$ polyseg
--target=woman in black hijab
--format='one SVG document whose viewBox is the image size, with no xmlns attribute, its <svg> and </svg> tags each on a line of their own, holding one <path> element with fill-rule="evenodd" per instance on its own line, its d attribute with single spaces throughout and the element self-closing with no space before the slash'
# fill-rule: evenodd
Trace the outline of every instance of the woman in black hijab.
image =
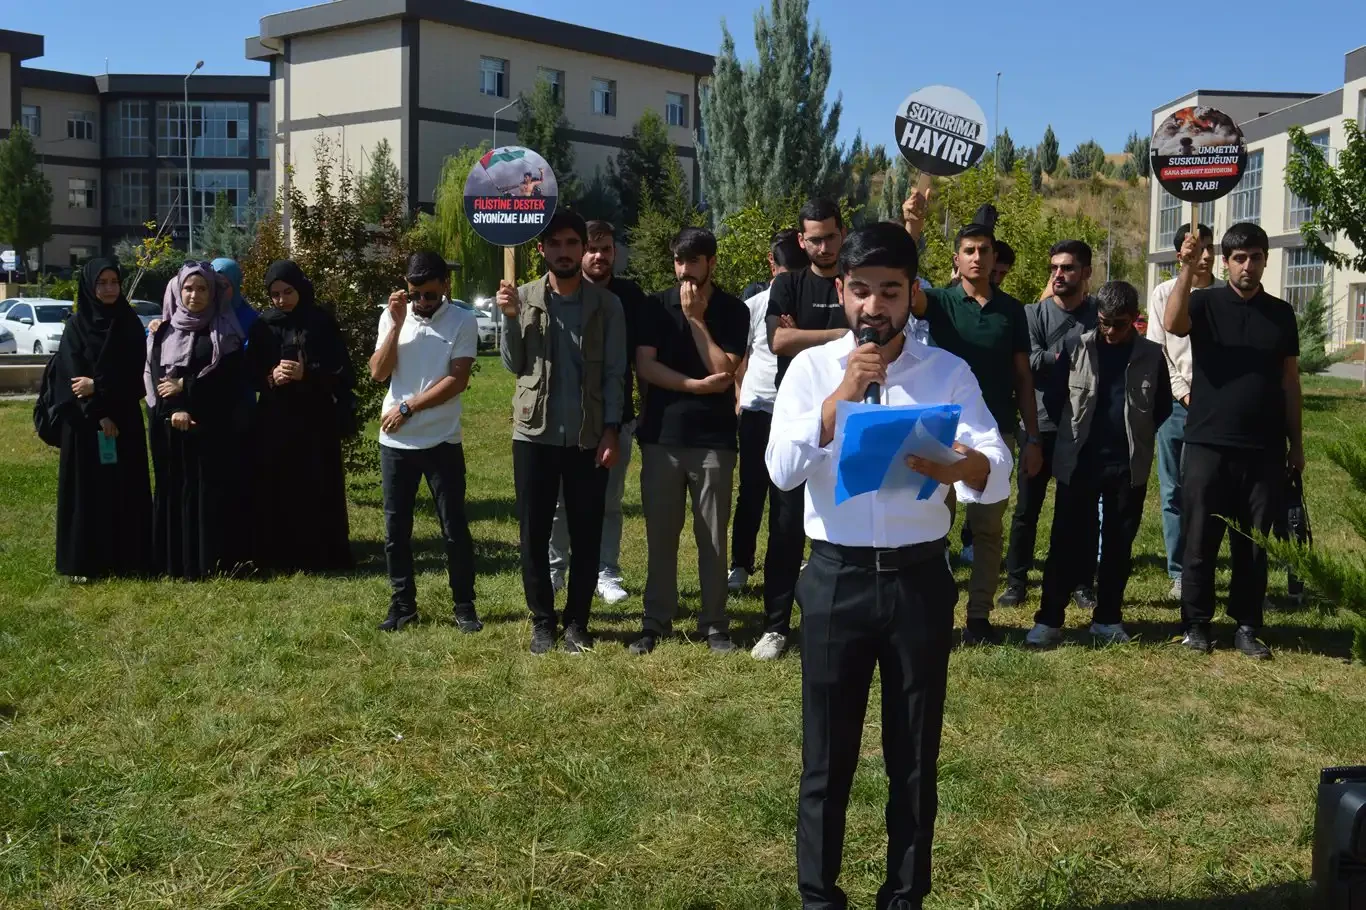
<svg viewBox="0 0 1366 910">
<path fill-rule="evenodd" d="M 257 566 L 280 571 L 344 571 L 353 567 L 341 453 L 342 423 L 353 396 L 354 376 L 342 336 L 333 316 L 315 302 L 313 285 L 295 262 L 287 260 L 271 263 L 263 281 L 272 304 L 251 328 L 247 350 L 249 369 L 259 396 L 255 417 L 252 470 L 256 516 L 251 530 Z"/>
<path fill-rule="evenodd" d="M 52 386 L 53 413 L 61 425 L 56 534 L 56 571 L 80 580 L 147 573 L 151 565 L 152 506 L 142 408 L 145 343 L 144 328 L 123 294 L 118 264 L 106 259 L 91 259 L 80 272 L 77 308 L 66 328 L 57 354 Z"/>
</svg>

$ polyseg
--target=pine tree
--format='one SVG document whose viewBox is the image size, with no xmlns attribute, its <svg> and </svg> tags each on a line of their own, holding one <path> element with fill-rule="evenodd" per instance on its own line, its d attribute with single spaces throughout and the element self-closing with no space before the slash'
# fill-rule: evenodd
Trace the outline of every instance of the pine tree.
<svg viewBox="0 0 1366 910">
<path fill-rule="evenodd" d="M 845 205 L 855 213 L 852 223 L 856 226 L 879 219 L 878 206 L 870 206 L 874 179 L 889 170 L 889 161 L 885 146 L 881 145 L 870 147 L 864 145 L 860 131 L 856 135 L 844 165 L 845 177 L 842 195 Z"/>
<path fill-rule="evenodd" d="M 377 224 L 388 213 L 405 208 L 405 186 L 399 169 L 392 159 L 392 152 L 388 139 L 381 139 L 368 159 L 369 167 L 361 176 L 358 191 L 363 219 L 370 224 Z"/>
<path fill-rule="evenodd" d="M 721 46 L 708 93 L 703 97 L 702 116 L 706 139 L 698 144 L 704 195 L 715 223 L 754 200 L 839 194 L 846 162 L 836 141 L 842 104 L 838 99 L 827 108 L 825 97 L 831 70 L 831 49 L 821 30 L 809 28 L 807 0 L 772 0 L 770 10 L 755 13 L 756 62 L 741 66 L 736 56 L 734 41 L 723 21 Z"/>
<path fill-rule="evenodd" d="M 1103 174 L 1106 162 L 1104 149 L 1092 139 L 1078 145 L 1068 157 L 1068 174 L 1075 179 L 1089 179 L 1092 175 Z"/>
<path fill-rule="evenodd" d="M 995 154 L 998 170 L 1003 173 L 1009 173 L 1013 170 L 1017 157 L 1015 145 L 1007 128 L 1001 132 L 997 140 Z"/>
<path fill-rule="evenodd" d="M 1327 325 L 1328 309 L 1327 296 L 1323 287 L 1319 287 L 1296 313 L 1300 346 L 1299 367 L 1300 373 L 1311 374 L 1322 373 L 1341 358 L 1329 355 L 1326 348 L 1330 335 Z"/>
<path fill-rule="evenodd" d="M 259 307 L 268 301 L 268 290 L 264 285 L 264 275 L 271 262 L 290 257 L 290 253 L 283 229 L 281 201 L 278 196 L 257 221 L 250 236 L 250 245 L 239 259 L 243 275 L 242 293 L 246 300 Z"/>
<path fill-rule="evenodd" d="M 227 257 L 239 260 L 251 246 L 255 224 L 255 198 L 248 202 L 249 223 L 241 225 L 237 223 L 233 207 L 224 191 L 216 193 L 214 209 L 207 222 L 196 229 L 195 252 L 205 258 Z"/>
<path fill-rule="evenodd" d="M 1043 139 L 1039 147 L 1038 155 L 1042 168 L 1043 173 L 1052 176 L 1056 173 L 1059 162 L 1059 144 L 1050 123 L 1046 129 Z"/>
<path fill-rule="evenodd" d="M 581 187 L 574 171 L 574 152 L 569 133 L 571 128 L 562 104 L 548 80 L 540 79 L 530 94 L 519 96 L 518 143 L 536 152 L 549 164 L 558 182 L 558 205 L 573 205 L 581 194 Z"/>
<path fill-rule="evenodd" d="M 910 194 L 912 169 L 905 159 L 899 156 L 895 166 L 888 169 L 884 177 L 877 210 L 877 220 L 901 223 L 903 202 Z"/>
<path fill-rule="evenodd" d="M 629 234 L 631 253 L 626 272 L 648 292 L 665 289 L 674 283 L 673 259 L 670 247 L 672 240 L 683 227 L 700 224 L 701 215 L 692 204 L 682 169 L 676 156 L 669 156 L 664 174 L 658 186 L 643 186 L 639 220 Z"/>
<path fill-rule="evenodd" d="M 613 162 L 608 164 L 607 181 L 619 201 L 623 224 L 628 228 L 636 224 L 639 218 L 643 188 L 658 187 L 665 174 L 667 159 L 677 156 L 673 144 L 669 139 L 667 126 L 659 113 L 652 109 L 646 111 L 632 129 L 631 137 Z"/>
<path fill-rule="evenodd" d="M 1040 159 L 1036 156 L 1029 165 L 1028 171 L 1030 175 L 1031 187 L 1035 193 L 1041 193 L 1043 185 L 1043 168 Z"/>
<path fill-rule="evenodd" d="M 0 240 L 11 244 L 17 252 L 21 265 L 28 250 L 40 247 L 50 239 L 53 233 L 51 224 L 52 194 L 51 184 L 42 173 L 41 166 L 30 133 L 17 123 L 6 139 L 0 142 Z"/>
<path fill-rule="evenodd" d="M 1142 136 L 1135 130 L 1129 136 L 1125 146 L 1125 151 L 1130 157 L 1132 163 L 1135 178 L 1148 177 L 1150 165 L 1150 137 Z"/>
</svg>

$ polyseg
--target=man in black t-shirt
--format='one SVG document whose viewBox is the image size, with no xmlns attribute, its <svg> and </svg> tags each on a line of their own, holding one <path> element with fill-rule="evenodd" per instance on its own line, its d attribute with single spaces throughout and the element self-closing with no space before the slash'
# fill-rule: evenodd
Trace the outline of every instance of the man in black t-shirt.
<svg viewBox="0 0 1366 910">
<path fill-rule="evenodd" d="M 714 652 L 733 651 L 726 611 L 727 587 L 727 536 L 738 445 L 733 377 L 747 349 L 750 313 L 744 303 L 712 285 L 718 245 L 710 230 L 688 227 L 679 232 L 672 244 L 678 286 L 651 298 L 638 328 L 636 370 L 646 398 L 637 432 L 641 448 L 641 488 L 648 546 L 648 573 L 644 596 L 643 636 L 629 647 L 634 655 L 652 652 L 659 638 L 670 635 L 679 600 L 677 570 L 679 540 L 684 523 L 686 498 L 691 494 L 701 593 L 698 626 Z"/>
<path fill-rule="evenodd" d="M 777 384 L 779 388 L 792 359 L 803 350 L 839 338 L 848 332 L 847 318 L 835 288 L 839 255 L 846 232 L 838 204 L 830 199 L 818 198 L 808 201 L 799 212 L 799 240 L 809 259 L 809 267 L 777 275 L 770 289 L 767 324 L 771 349 L 777 358 Z M 757 659 L 770 660 L 779 657 L 786 648 L 791 632 L 791 614 L 806 541 L 804 528 L 805 486 L 801 485 L 790 491 L 774 490 L 764 568 L 765 632 L 750 653 Z"/>
<path fill-rule="evenodd" d="M 1211 649 L 1210 624 L 1214 614 L 1215 564 L 1228 517 L 1240 528 L 1230 535 L 1232 566 L 1227 612 L 1238 624 L 1233 644 L 1244 654 L 1255 659 L 1270 659 L 1270 649 L 1259 639 L 1267 581 L 1267 555 L 1242 532 L 1270 533 L 1288 471 L 1303 471 L 1302 400 L 1298 368 L 1299 342 L 1294 311 L 1287 302 L 1269 295 L 1261 285 L 1269 248 L 1267 234 L 1254 223 L 1232 225 L 1221 242 L 1228 285 L 1191 292 L 1201 247 L 1197 236 L 1188 236 L 1179 251 L 1181 269 L 1162 318 L 1166 331 L 1191 340 L 1193 371 L 1185 438 L 1182 510 L 1186 540 L 1182 571 L 1183 646 L 1205 653 Z"/>
</svg>

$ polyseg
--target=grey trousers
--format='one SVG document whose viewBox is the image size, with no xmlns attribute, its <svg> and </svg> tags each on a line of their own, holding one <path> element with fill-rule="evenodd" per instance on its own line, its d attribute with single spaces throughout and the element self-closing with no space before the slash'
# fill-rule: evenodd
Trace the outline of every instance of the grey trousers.
<svg viewBox="0 0 1366 910">
<path fill-rule="evenodd" d="M 605 499 L 599 565 L 599 576 L 620 578 L 620 546 L 623 529 L 622 505 L 626 479 L 629 471 L 636 421 L 621 425 L 619 433 L 621 452 L 616 464 L 609 469 Z M 566 572 L 569 563 L 570 543 L 564 496 L 562 489 L 553 522 L 549 548 L 549 563 L 552 574 Z"/>
<path fill-rule="evenodd" d="M 678 554 L 685 517 L 686 498 L 691 495 L 694 532 L 697 547 L 701 605 L 698 617 L 698 633 L 704 635 L 727 631 L 727 543 L 732 497 L 732 482 L 737 459 L 736 451 L 642 444 L 641 487 L 648 546 L 648 574 L 644 595 L 644 631 L 663 636 L 670 634 L 679 603 L 678 576 Z"/>
</svg>

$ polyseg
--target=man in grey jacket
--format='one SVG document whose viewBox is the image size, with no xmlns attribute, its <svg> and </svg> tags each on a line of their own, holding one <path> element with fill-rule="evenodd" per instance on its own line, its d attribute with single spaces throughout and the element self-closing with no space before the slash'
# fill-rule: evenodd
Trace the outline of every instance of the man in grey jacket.
<svg viewBox="0 0 1366 910">
<path fill-rule="evenodd" d="M 1017 475 L 1018 493 L 1011 526 L 1006 562 L 1007 585 L 997 605 L 1012 608 L 1026 601 L 1027 577 L 1033 562 L 1039 518 L 1053 474 L 1054 449 L 1059 434 L 1055 415 L 1049 411 L 1045 393 L 1056 369 L 1066 370 L 1066 364 L 1058 365 L 1065 345 L 1096 327 L 1096 301 L 1085 292 L 1092 274 L 1092 249 L 1082 240 L 1063 240 L 1050 248 L 1051 296 L 1025 307 L 1031 349 L 1029 357 L 1034 379 L 1043 462 L 1043 468 L 1031 478 L 1021 465 Z M 1095 608 L 1088 572 L 1073 593 L 1079 607 Z M 1081 545 L 1095 564 L 1095 533 L 1088 534 L 1093 546 Z"/>
<path fill-rule="evenodd" d="M 1131 568 L 1131 548 L 1140 524 L 1157 431 L 1171 411 L 1170 379 L 1162 346 L 1137 335 L 1138 291 L 1126 282 L 1112 280 L 1098 290 L 1098 328 L 1068 343 L 1057 362 L 1048 393 L 1051 412 L 1057 416 L 1058 434 L 1052 463 L 1058 484 L 1048 561 L 1045 566 L 1041 606 L 1025 642 L 1041 648 L 1060 642 L 1066 601 L 1078 578 L 1089 576 L 1095 561 L 1086 547 L 1075 545 L 1077 527 L 1092 527 L 1099 500 L 1104 507 L 1097 599 L 1090 631 L 1096 642 L 1123 643 L 1130 639 L 1122 625 L 1122 603 Z M 1095 539 L 1087 532 L 1082 541 Z"/>
</svg>

